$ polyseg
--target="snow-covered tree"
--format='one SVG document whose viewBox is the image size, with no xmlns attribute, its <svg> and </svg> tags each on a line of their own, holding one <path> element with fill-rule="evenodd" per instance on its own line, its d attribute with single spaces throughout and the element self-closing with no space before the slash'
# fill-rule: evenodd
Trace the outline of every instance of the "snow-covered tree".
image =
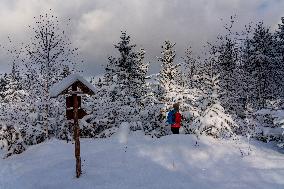
<svg viewBox="0 0 284 189">
<path fill-rule="evenodd" d="M 1 102 L 5 95 L 4 94 L 5 90 L 6 92 L 8 82 L 7 79 L 7 73 L 5 73 L 1 75 L 0 78 L 0 100 Z"/>
<path fill-rule="evenodd" d="M 237 126 L 231 116 L 226 113 L 224 108 L 221 104 L 219 100 L 220 82 L 220 75 L 216 71 L 216 66 L 215 55 L 212 51 L 210 55 L 205 61 L 203 68 L 203 74 L 200 80 L 203 84 L 200 89 L 202 93 L 196 101 L 197 101 L 199 112 L 199 116 L 194 120 L 193 125 L 196 134 L 200 134 L 204 133 L 211 136 L 219 138 L 227 137 L 232 136 Z"/>
<path fill-rule="evenodd" d="M 98 133 L 108 129 L 118 128 L 122 122 L 129 122 L 131 126 L 131 130 L 141 129 L 142 127 L 141 119 L 139 114 L 144 105 L 143 100 L 145 98 L 147 91 L 146 80 L 146 74 L 148 70 L 148 64 L 144 63 L 144 58 L 145 52 L 143 49 L 139 51 L 135 50 L 136 45 L 132 45 L 130 36 L 123 32 L 122 32 L 119 43 L 114 46 L 119 52 L 119 57 L 109 57 L 109 61 L 106 67 L 106 71 L 103 79 L 100 83 L 99 90 L 95 97 L 95 107 L 94 118 L 93 123 L 97 125 L 97 131 Z"/>
<path fill-rule="evenodd" d="M 144 62 L 145 55 L 145 51 L 144 49 L 140 49 L 137 53 L 135 61 L 131 71 L 130 82 L 130 91 L 132 91 L 132 93 L 131 95 L 137 100 L 141 102 L 141 101 L 145 96 L 147 92 L 146 81 L 146 73 L 147 75 L 149 65 Z"/>
<path fill-rule="evenodd" d="M 275 60 L 274 60 L 276 64 L 276 71 L 273 73 L 275 73 L 277 77 L 276 82 L 278 86 L 278 88 L 277 92 L 280 93 L 276 96 L 280 96 L 278 97 L 283 98 L 284 96 L 284 80 L 283 76 L 284 72 L 284 68 L 283 64 L 284 60 L 284 17 L 281 18 L 281 24 L 280 22 L 279 27 L 275 34 L 276 42 L 276 43 L 274 46 Z"/>
<path fill-rule="evenodd" d="M 177 91 L 177 87 L 180 85 L 177 81 L 177 76 L 179 72 L 178 68 L 180 65 L 174 63 L 174 61 L 176 54 L 174 48 L 175 44 L 174 44 L 169 41 L 165 41 L 163 46 L 162 47 L 162 57 L 157 58 L 159 59 L 157 60 L 161 62 L 161 68 L 158 76 L 158 80 L 160 84 L 161 87 L 159 96 L 161 100 L 169 101 L 167 100 L 169 100 L 169 96 L 168 96 L 170 92 L 175 92 Z"/>
<path fill-rule="evenodd" d="M 193 56 L 193 52 L 191 47 L 190 47 L 185 50 L 185 55 L 183 58 L 182 56 L 183 62 L 181 65 L 181 66 L 184 70 L 184 79 L 186 87 L 190 89 L 198 87 L 197 86 L 196 80 L 198 77 L 200 65 L 200 57 L 197 57 L 197 58 Z"/>
<path fill-rule="evenodd" d="M 4 79 L 5 84 L 6 84 L 2 93 L 3 101 L 7 103 L 10 102 L 14 101 L 16 100 L 12 98 L 16 96 L 12 95 L 17 91 L 22 90 L 22 80 L 20 75 L 18 66 L 13 61 L 12 69 L 11 73 L 7 74 L 5 74 L 5 81 Z"/>
<path fill-rule="evenodd" d="M 25 151 L 25 145 L 22 138 L 20 131 L 15 128 L 17 127 L 9 126 L 7 127 L 5 124 L 1 123 L 0 126 L 0 149 L 2 149 L 6 150 L 6 154 L 5 157 L 8 157 L 14 154 L 19 154 Z"/>
<path fill-rule="evenodd" d="M 143 89 L 143 85 L 145 85 L 145 79 L 148 68 L 148 65 L 143 62 L 144 58 L 145 51 L 143 49 L 137 52 L 133 49 L 137 46 L 135 45 L 130 45 L 130 36 L 123 32 L 120 38 L 122 40 L 114 47 L 119 51 L 120 55 L 118 58 L 109 57 L 109 63 L 106 68 L 106 73 L 104 78 L 106 85 L 111 85 L 115 84 L 116 86 L 115 90 L 113 90 L 113 94 L 115 94 L 115 98 L 124 101 L 131 101 L 133 97 L 139 97 L 144 95 L 138 93 L 144 93 L 138 90 Z M 141 89 L 136 89 L 138 85 Z"/>
<path fill-rule="evenodd" d="M 277 73 L 276 67 L 278 67 L 276 62 L 273 49 L 274 43 L 273 36 L 269 29 L 264 26 L 263 22 L 259 22 L 253 32 L 252 37 L 248 39 L 245 43 L 246 47 L 244 56 L 247 57 L 243 61 L 243 67 L 245 71 L 249 73 L 250 77 L 254 80 L 248 81 L 249 82 L 255 81 L 254 86 L 255 90 L 255 94 L 251 97 L 257 107 L 262 108 L 266 107 L 266 101 L 275 99 L 276 96 L 278 96 L 277 91 L 278 86 L 277 81 L 278 74 Z"/>
<path fill-rule="evenodd" d="M 50 99 L 49 94 L 49 89 L 52 85 L 68 75 L 74 70 L 74 64 L 77 54 L 77 49 L 72 47 L 67 33 L 61 27 L 58 18 L 50 14 L 44 14 L 35 19 L 35 24 L 30 27 L 32 31 L 30 44 L 23 45 L 20 50 L 7 50 L 13 59 L 12 66 L 12 72 L 5 75 L 5 90 L 0 92 L 3 94 L 3 100 L 1 106 L 0 116 L 2 125 L 2 130 L 5 134 L 2 137 L 2 141 L 15 139 L 15 141 L 9 143 L 23 143 L 23 146 L 36 144 L 42 142 L 48 137 L 52 135 L 62 139 L 72 139 L 72 130 L 65 117 L 65 107 L 61 104 L 65 105 L 65 97 L 59 97 L 56 99 Z M 4 147 L 13 153 L 15 152 L 18 145 L 9 146 Z M 19 62 L 21 62 L 23 67 L 19 67 Z"/>
<path fill-rule="evenodd" d="M 41 125 L 36 121 L 38 117 L 38 113 L 33 105 L 29 103 L 30 95 L 23 90 L 17 90 L 10 94 L 5 97 L 7 99 L 1 104 L 0 115 L 0 120 L 1 124 L 0 129 L 0 143 L 2 143 L 2 147 L 7 150 L 7 156 L 17 153 L 21 153 L 24 149 L 25 150 L 27 145 L 32 145 L 37 144 L 45 140 L 45 135 L 43 125 Z"/>
<path fill-rule="evenodd" d="M 212 88 L 208 88 L 205 93 L 205 97 L 199 100 L 203 101 L 201 105 L 201 110 L 202 110 L 199 116 L 195 119 L 193 124 L 195 128 L 197 133 L 204 133 L 211 136 L 219 138 L 229 137 L 233 135 L 236 126 L 233 119 L 232 119 L 230 115 L 226 114 L 224 109 L 218 99 L 218 96 L 216 90 L 217 90 L 218 82 L 218 77 L 214 77 L 212 78 L 206 78 L 207 82 L 211 82 Z"/>
<path fill-rule="evenodd" d="M 233 32 L 233 26 L 235 22 L 235 18 L 231 17 L 230 23 L 224 25 L 225 30 L 226 28 L 226 33 L 218 36 L 217 40 L 214 44 L 210 44 L 210 52 L 214 58 L 213 59 L 215 66 L 214 71 L 220 75 L 220 82 L 219 97 L 220 101 L 226 112 L 235 115 L 240 116 L 244 116 L 245 97 L 248 95 L 244 93 L 245 88 L 244 81 L 244 73 L 241 69 L 241 56 L 240 50 L 242 46 L 242 41 L 238 38 L 240 38 L 238 33 Z"/>
<path fill-rule="evenodd" d="M 39 15 L 38 19 L 35 16 L 35 25 L 30 26 L 32 33 L 31 42 L 25 46 L 25 52 L 27 53 L 27 57 L 25 60 L 24 84 L 25 90 L 29 91 L 33 101 L 40 113 L 40 122 L 45 125 L 46 137 L 49 137 L 49 132 L 53 132 L 49 125 L 51 117 L 54 112 L 58 112 L 58 110 L 51 108 L 59 108 L 51 103 L 57 100 L 51 100 L 49 94 L 49 88 L 56 83 L 69 74 L 74 70 L 75 60 L 78 55 L 77 48 L 73 48 L 68 35 L 68 31 L 62 28 L 58 18 L 50 13 L 46 13 L 45 15 Z"/>
</svg>

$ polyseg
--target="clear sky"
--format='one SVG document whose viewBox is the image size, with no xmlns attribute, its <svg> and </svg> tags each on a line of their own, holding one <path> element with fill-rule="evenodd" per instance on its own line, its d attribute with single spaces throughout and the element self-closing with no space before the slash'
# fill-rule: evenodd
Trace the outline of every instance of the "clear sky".
<svg viewBox="0 0 284 189">
<path fill-rule="evenodd" d="M 14 44 L 26 41 L 31 34 L 28 29 L 28 26 L 34 23 L 33 17 L 46 12 L 50 9 L 58 16 L 61 21 L 71 18 L 72 24 L 70 33 L 74 46 L 79 47 L 82 57 L 85 61 L 84 67 L 85 75 L 95 75 L 103 73 L 103 67 L 107 62 L 107 57 L 116 54 L 113 45 L 119 41 L 120 31 L 127 31 L 131 36 L 138 48 L 143 47 L 146 51 L 146 55 L 147 61 L 150 61 L 151 67 L 150 73 L 158 72 L 159 66 L 156 57 L 160 56 L 161 46 L 164 40 L 169 40 L 176 42 L 177 58 L 177 63 L 187 46 L 191 45 L 197 53 L 207 41 L 214 41 L 219 33 L 225 32 L 221 26 L 228 22 L 231 15 L 237 15 L 236 31 L 243 29 L 244 25 L 249 23 L 263 20 L 267 26 L 270 26 L 272 30 L 276 29 L 281 17 L 284 17 L 284 0 L 0 0 L 0 44 L 8 46 L 8 41 L 7 36 L 11 37 Z M 9 71 L 11 59 L 3 50 L 0 50 L 0 72 Z"/>
</svg>

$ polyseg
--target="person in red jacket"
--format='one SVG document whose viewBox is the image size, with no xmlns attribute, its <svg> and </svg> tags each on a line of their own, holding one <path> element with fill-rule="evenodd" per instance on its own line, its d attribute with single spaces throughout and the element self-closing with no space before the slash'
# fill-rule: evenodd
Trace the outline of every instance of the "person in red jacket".
<svg viewBox="0 0 284 189">
<path fill-rule="evenodd" d="M 174 115 L 174 117 L 175 123 L 171 125 L 171 130 L 173 134 L 179 134 L 179 129 L 181 126 L 181 121 L 182 117 L 180 113 L 179 112 L 179 103 L 175 103 L 173 106 L 173 107 L 176 112 Z"/>
</svg>

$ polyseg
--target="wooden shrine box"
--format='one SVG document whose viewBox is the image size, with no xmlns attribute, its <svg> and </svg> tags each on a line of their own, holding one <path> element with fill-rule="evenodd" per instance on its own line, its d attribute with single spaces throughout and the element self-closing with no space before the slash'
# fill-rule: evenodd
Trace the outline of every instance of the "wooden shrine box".
<svg viewBox="0 0 284 189">
<path fill-rule="evenodd" d="M 95 90 L 94 86 L 87 81 L 81 76 L 78 74 L 71 74 L 65 78 L 60 82 L 56 84 L 52 87 L 50 89 L 50 96 L 54 98 L 55 98 L 60 95 L 65 94 L 75 94 L 73 93 L 80 94 L 87 94 L 91 95 L 95 94 Z M 71 89 L 72 91 L 72 86 L 78 86 L 76 87 L 80 89 L 80 91 L 74 91 L 70 92 Z"/>
<path fill-rule="evenodd" d="M 87 94 L 91 95 L 95 94 L 95 89 L 93 85 L 85 80 L 83 77 L 78 74 L 71 74 L 62 80 L 62 81 L 50 88 L 50 95 L 53 99 L 61 95 L 69 94 L 70 95 L 66 97 L 66 116 L 68 120 L 73 119 L 74 121 L 74 133 L 75 147 L 76 169 L 76 177 L 79 178 L 81 174 L 81 167 L 80 146 L 80 129 L 78 120 L 83 118 L 86 114 L 86 113 L 81 107 L 81 96 L 77 96 L 83 94 Z"/>
<path fill-rule="evenodd" d="M 74 114 L 73 110 L 74 104 L 74 100 L 72 95 L 76 94 L 77 96 L 78 105 L 78 119 L 82 119 L 87 114 L 81 107 L 81 96 L 78 96 L 78 95 L 83 94 L 87 94 L 92 95 L 95 93 L 95 89 L 93 85 L 86 81 L 83 77 L 78 74 L 72 74 L 63 79 L 62 81 L 55 85 L 50 89 L 50 96 L 55 98 L 56 97 L 60 95 L 69 94 L 71 95 L 66 97 L 66 116 L 68 120 L 74 119 Z"/>
</svg>

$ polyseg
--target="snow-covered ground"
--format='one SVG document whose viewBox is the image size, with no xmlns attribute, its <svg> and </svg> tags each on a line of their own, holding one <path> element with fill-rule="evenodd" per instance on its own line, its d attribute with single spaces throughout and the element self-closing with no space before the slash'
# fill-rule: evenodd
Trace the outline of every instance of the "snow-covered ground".
<svg viewBox="0 0 284 189">
<path fill-rule="evenodd" d="M 195 146 L 196 138 L 192 135 L 174 135 L 163 137 L 159 139 L 154 139 L 146 137 L 138 133 L 132 133 L 128 140 L 121 140 L 121 136 L 114 137 L 106 139 L 81 139 L 81 153 L 83 168 L 83 173 L 80 179 L 75 179 L 75 173 L 73 153 L 74 153 L 74 145 L 54 139 L 38 145 L 30 147 L 27 151 L 22 154 L 13 156 L 7 159 L 0 159 L 0 188 L 3 189 L 76 189 L 91 189 L 95 188 L 102 189 L 134 189 L 138 188 L 157 189 L 186 189 L 190 188 L 197 189 L 233 189 L 237 188 L 242 189 L 284 189 L 284 155 L 271 147 L 271 145 L 254 141 L 251 147 L 252 150 L 248 156 L 241 156 L 240 150 L 244 153 L 248 153 L 248 143 L 237 144 L 233 141 L 218 140 L 207 137 L 201 137 L 199 141 L 199 146 Z"/>
</svg>

